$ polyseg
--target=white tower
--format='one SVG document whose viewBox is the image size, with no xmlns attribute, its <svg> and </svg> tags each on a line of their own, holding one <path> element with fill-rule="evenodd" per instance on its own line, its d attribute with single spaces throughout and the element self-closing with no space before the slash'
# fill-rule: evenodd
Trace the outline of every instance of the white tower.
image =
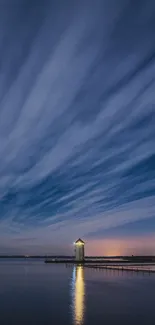
<svg viewBox="0 0 155 325">
<path fill-rule="evenodd" d="M 79 238 L 75 243 L 75 257 L 76 261 L 83 261 L 84 259 L 84 243 L 85 245 L 84 241 Z"/>
</svg>

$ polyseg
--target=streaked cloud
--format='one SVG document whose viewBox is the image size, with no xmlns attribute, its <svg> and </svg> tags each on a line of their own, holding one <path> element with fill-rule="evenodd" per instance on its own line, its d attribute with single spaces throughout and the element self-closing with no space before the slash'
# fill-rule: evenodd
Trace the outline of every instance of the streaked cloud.
<svg viewBox="0 0 155 325">
<path fill-rule="evenodd" d="M 0 243 L 4 248 L 14 247 L 14 252 L 18 249 L 19 241 L 26 245 L 23 239 L 29 239 L 28 250 L 34 245 L 43 251 L 51 244 L 60 252 L 62 247 L 60 240 L 65 242 L 66 252 L 74 237 L 99 238 L 107 231 L 123 226 L 128 227 L 129 223 L 148 221 L 152 233 L 151 221 L 155 216 L 155 173 L 154 169 L 155 157 L 154 143 L 155 139 L 155 107 L 154 86 L 155 60 L 154 51 L 155 5 L 153 1 L 143 1 L 139 4 L 132 1 L 112 1 L 110 6 L 108 0 L 94 2 L 85 2 L 71 3 L 69 0 L 59 6 L 56 1 L 40 3 L 19 1 L 9 10 L 13 3 L 9 0 L 2 6 L 0 14 L 0 172 Z"/>
</svg>

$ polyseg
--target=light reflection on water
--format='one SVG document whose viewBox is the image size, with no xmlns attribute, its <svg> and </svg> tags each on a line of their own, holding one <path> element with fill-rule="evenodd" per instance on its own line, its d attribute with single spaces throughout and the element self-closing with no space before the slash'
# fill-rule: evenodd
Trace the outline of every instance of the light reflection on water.
<svg viewBox="0 0 155 325">
<path fill-rule="evenodd" d="M 84 323 L 85 302 L 85 292 L 84 273 L 84 268 L 81 266 L 77 266 L 74 266 L 73 270 L 72 279 L 72 304 L 73 320 L 73 324 L 76 325 L 83 325 Z"/>
<path fill-rule="evenodd" d="M 131 272 L 124 272 L 120 270 L 96 269 L 79 266 L 68 265 L 46 264 L 41 261 L 32 260 L 26 261 L 19 260 L 15 262 L 0 260 L 0 325 L 10 325 L 14 324 L 19 325 L 43 324 L 44 325 L 54 324 L 63 325 L 101 325 L 106 324 L 111 325 L 116 324 L 135 325 L 150 325 L 154 324 L 155 314 L 154 302 L 155 300 L 155 274 L 150 274 Z"/>
</svg>

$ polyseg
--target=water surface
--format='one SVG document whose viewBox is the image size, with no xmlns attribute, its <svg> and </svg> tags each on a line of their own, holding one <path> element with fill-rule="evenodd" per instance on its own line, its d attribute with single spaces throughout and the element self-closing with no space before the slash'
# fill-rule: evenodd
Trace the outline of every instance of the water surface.
<svg viewBox="0 0 155 325">
<path fill-rule="evenodd" d="M 39 324 L 87 325 L 100 324 L 130 324 L 151 325 L 155 324 L 155 275 L 125 272 L 114 270 L 101 270 L 89 269 L 78 266 L 74 267 L 70 266 L 49 264 L 44 264 L 42 260 L 0 260 L 0 324 L 32 325 Z"/>
</svg>

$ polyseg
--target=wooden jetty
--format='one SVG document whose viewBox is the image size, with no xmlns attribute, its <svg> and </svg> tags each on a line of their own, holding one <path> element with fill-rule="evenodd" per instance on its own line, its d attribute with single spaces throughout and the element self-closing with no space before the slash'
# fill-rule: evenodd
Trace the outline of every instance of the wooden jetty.
<svg viewBox="0 0 155 325">
<path fill-rule="evenodd" d="M 155 273 L 155 263 L 154 258 L 142 257 L 133 257 L 135 258 L 129 257 L 125 257 L 114 261 L 113 259 L 106 259 L 90 258 L 86 258 L 82 261 L 78 261 L 73 258 L 53 258 L 51 259 L 47 258 L 44 262 L 48 264 L 55 264 L 55 263 L 68 265 L 69 266 L 77 265 L 81 265 L 87 268 L 91 268 L 101 270 L 109 270 L 128 271 L 132 272 L 151 273 Z M 154 269 L 150 267 L 154 266 Z"/>
<path fill-rule="evenodd" d="M 127 257 L 119 257 L 116 259 L 110 258 L 101 258 L 103 259 L 95 258 L 91 258 L 87 257 L 83 260 L 82 261 L 78 261 L 74 258 L 49 258 L 47 257 L 44 262 L 47 263 L 63 263 L 68 264 L 66 263 L 73 264 L 87 264 L 106 265 L 110 264 L 108 265 L 132 264 L 136 264 L 136 263 L 140 265 L 141 264 L 142 266 L 146 264 L 155 265 L 155 258 L 153 257 L 147 258 L 149 257 L 130 257 L 126 256 Z"/>
<path fill-rule="evenodd" d="M 149 268 L 150 267 L 146 268 L 142 268 L 142 266 L 138 265 L 134 266 L 136 265 L 125 266 L 119 265 L 121 266 L 116 265 L 118 266 L 112 265 L 103 265 L 105 266 L 97 265 L 87 265 L 84 267 L 91 268 L 101 270 L 110 270 L 127 271 L 133 272 L 150 273 L 148 274 L 153 273 L 155 273 L 155 268 L 154 270 Z"/>
</svg>

